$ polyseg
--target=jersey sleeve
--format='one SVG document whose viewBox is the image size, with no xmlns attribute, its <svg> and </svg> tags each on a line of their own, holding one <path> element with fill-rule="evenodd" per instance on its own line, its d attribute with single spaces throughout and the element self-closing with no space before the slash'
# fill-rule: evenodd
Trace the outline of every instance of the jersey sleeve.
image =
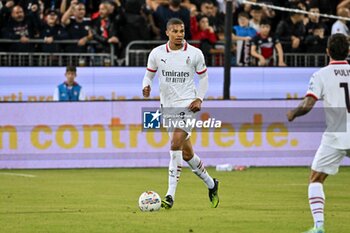
<svg viewBox="0 0 350 233">
<path fill-rule="evenodd" d="M 322 98 L 323 94 L 323 86 L 321 78 L 315 72 L 310 79 L 308 89 L 306 95 L 306 96 L 310 96 L 316 99 L 317 100 Z"/>
<path fill-rule="evenodd" d="M 156 51 L 154 50 L 152 50 L 148 58 L 147 67 L 147 71 L 155 73 L 157 71 L 158 67 L 156 60 Z"/>
<path fill-rule="evenodd" d="M 198 75 L 200 75 L 206 72 L 207 70 L 203 53 L 199 50 L 199 52 L 197 56 L 197 60 L 195 66 L 195 70 Z"/>
</svg>

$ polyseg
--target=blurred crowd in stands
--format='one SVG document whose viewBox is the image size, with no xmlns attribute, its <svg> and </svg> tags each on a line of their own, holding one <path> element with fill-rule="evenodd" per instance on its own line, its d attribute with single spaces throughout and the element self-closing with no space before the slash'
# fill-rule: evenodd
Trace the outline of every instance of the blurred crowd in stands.
<svg viewBox="0 0 350 233">
<path fill-rule="evenodd" d="M 55 52 L 78 53 L 110 53 L 110 44 L 114 45 L 116 56 L 120 58 L 125 56 L 125 48 L 132 40 L 167 40 L 165 33 L 167 20 L 173 17 L 181 18 L 185 24 L 187 40 L 196 40 L 201 42 L 197 46 L 207 55 L 223 52 L 223 48 L 216 42 L 224 40 L 225 0 L 84 0 L 1 0 L 0 5 L 0 39 L 16 39 L 18 43 L 0 45 L 0 51 L 7 52 L 42 52 L 51 53 Z M 234 63 L 243 66 L 250 64 L 253 58 L 256 65 L 274 65 L 284 66 L 283 53 L 321 53 L 325 52 L 327 37 L 331 34 L 339 32 L 349 36 L 350 21 L 337 20 L 310 15 L 273 10 L 267 7 L 253 6 L 249 4 L 243 4 L 239 1 L 233 1 L 234 6 L 232 32 L 232 39 L 237 42 L 231 51 L 236 55 Z M 264 3 L 295 9 L 300 9 L 311 12 L 350 17 L 350 0 L 261 0 L 251 0 L 255 2 Z M 67 45 L 52 43 L 59 40 L 76 40 L 76 43 Z M 27 43 L 33 39 L 42 39 L 45 43 Z M 87 43 L 93 40 L 98 43 L 92 44 Z"/>
</svg>

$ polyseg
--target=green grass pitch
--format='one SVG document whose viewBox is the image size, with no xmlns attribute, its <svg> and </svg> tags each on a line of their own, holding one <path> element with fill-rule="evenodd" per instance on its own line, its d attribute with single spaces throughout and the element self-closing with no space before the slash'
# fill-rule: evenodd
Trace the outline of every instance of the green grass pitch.
<svg viewBox="0 0 350 233">
<path fill-rule="evenodd" d="M 212 168 L 208 170 L 213 177 L 217 177 L 220 181 L 220 206 L 216 209 L 210 208 L 206 186 L 187 168 L 183 169 L 173 209 L 149 213 L 138 210 L 138 197 L 143 191 L 152 190 L 157 192 L 163 197 L 167 188 L 167 168 L 158 168 L 156 169 L 88 169 L 66 170 L 0 170 L 0 233 L 134 233 L 138 232 L 185 233 L 189 232 L 208 233 L 222 232 L 249 233 L 294 233 L 301 232 L 312 226 L 312 218 L 310 214 L 307 197 L 307 184 L 309 172 L 309 168 L 253 168 L 240 172 L 217 172 Z M 328 178 L 325 185 L 326 199 L 326 231 L 330 233 L 343 233 L 350 232 L 350 167 L 340 168 L 340 174 Z M 29 174 L 36 177 L 24 177 L 9 173 Z"/>
</svg>

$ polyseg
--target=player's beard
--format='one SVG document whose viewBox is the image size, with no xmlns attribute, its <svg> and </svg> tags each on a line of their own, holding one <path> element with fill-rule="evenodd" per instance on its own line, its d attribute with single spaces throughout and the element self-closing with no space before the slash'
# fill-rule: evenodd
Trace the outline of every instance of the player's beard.
<svg viewBox="0 0 350 233">
<path fill-rule="evenodd" d="M 183 45 L 183 41 L 184 43 L 183 39 L 179 40 L 176 40 L 174 43 L 175 46 L 178 47 L 182 47 Z"/>
</svg>

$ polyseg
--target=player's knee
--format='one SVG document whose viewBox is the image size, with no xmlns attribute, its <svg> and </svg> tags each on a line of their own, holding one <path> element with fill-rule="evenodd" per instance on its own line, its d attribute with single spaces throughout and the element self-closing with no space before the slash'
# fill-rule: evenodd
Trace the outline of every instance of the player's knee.
<svg viewBox="0 0 350 233">
<path fill-rule="evenodd" d="M 172 140 L 171 143 L 171 150 L 182 150 L 182 143 L 178 140 Z"/>
<path fill-rule="evenodd" d="M 311 177 L 309 182 L 312 183 L 323 183 L 324 181 L 325 180 L 320 177 Z"/>
<path fill-rule="evenodd" d="M 309 181 L 311 183 L 324 183 L 325 180 L 327 176 L 327 174 L 318 172 L 315 172 L 313 171 L 310 176 Z"/>
<path fill-rule="evenodd" d="M 186 150 L 183 150 L 183 159 L 186 161 L 188 161 L 192 159 L 193 156 L 194 155 Z"/>
</svg>

